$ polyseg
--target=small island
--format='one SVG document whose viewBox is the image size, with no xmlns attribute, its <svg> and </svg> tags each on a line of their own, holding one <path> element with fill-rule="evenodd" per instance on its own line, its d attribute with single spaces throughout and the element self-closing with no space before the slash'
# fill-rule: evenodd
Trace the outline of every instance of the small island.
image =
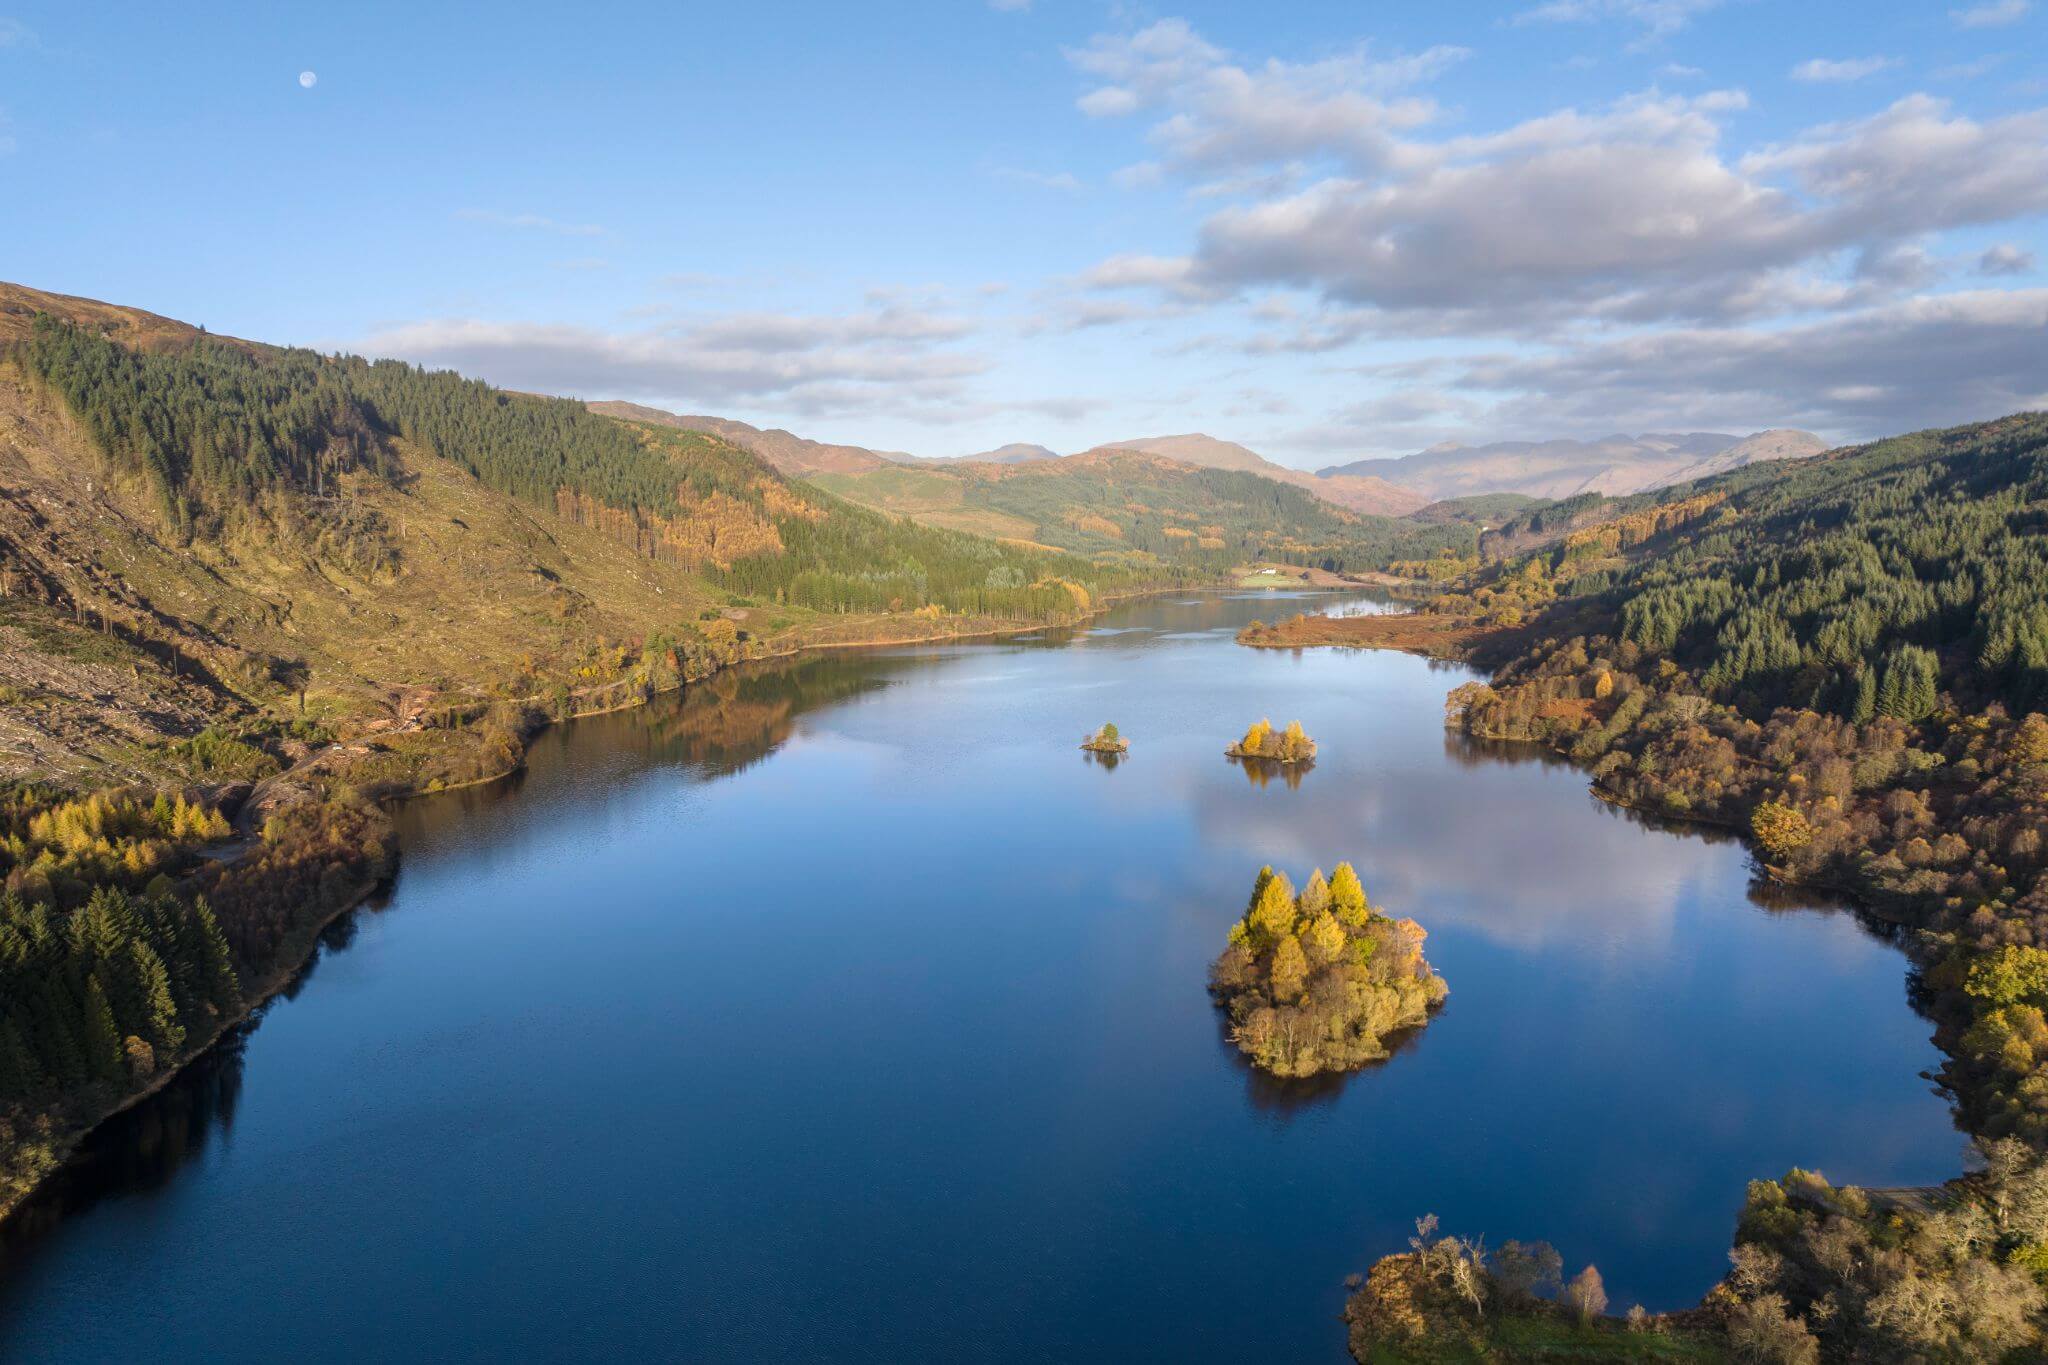
<svg viewBox="0 0 2048 1365">
<path fill-rule="evenodd" d="M 1260 1068 L 1280 1077 L 1301 1077 L 1353 1068 L 1388 1057 L 1387 1035 L 1424 1024 L 1447 995 L 1447 985 L 1423 958 L 1424 929 L 1412 919 L 1395 919 L 1374 911 L 1350 863 L 1340 863 L 1327 881 L 1319 868 L 1297 895 L 1287 877 L 1267 866 L 1258 873 L 1247 913 L 1231 928 L 1228 945 L 1211 969 L 1210 990 L 1229 1015 L 1231 1040 Z"/>
<path fill-rule="evenodd" d="M 1290 764 L 1313 762 L 1317 751 L 1316 743 L 1306 735 L 1299 721 L 1293 721 L 1282 731 L 1276 731 L 1269 719 L 1262 719 L 1251 726 L 1242 738 L 1225 751 L 1227 756 L 1235 759 Z"/>
<path fill-rule="evenodd" d="M 1085 738 L 1080 747 L 1084 750 L 1099 754 L 1122 754 L 1128 751 L 1129 741 L 1121 736 L 1117 726 L 1113 723 L 1105 723 L 1097 732 Z"/>
</svg>

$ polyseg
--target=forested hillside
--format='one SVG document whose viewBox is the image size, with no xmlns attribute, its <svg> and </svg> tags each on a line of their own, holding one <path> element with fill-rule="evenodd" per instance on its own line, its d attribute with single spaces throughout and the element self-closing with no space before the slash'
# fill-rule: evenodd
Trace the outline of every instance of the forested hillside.
<svg viewBox="0 0 2048 1365">
<path fill-rule="evenodd" d="M 830 611 L 906 609 L 936 603 L 950 610 L 1041 617 L 1072 604 L 1060 588 L 1030 588 L 1048 568 L 1085 574 L 1085 567 L 872 515 L 791 487 L 754 457 L 713 437 L 605 420 L 575 401 L 509 394 L 457 374 L 294 349 L 258 350 L 201 337 L 181 352 L 139 353 L 45 315 L 15 352 L 25 369 L 61 395 L 119 471 L 144 478 L 172 523 L 186 534 L 211 532 L 277 494 L 323 495 L 341 474 L 358 471 L 391 482 L 401 471 L 386 439 L 395 436 L 451 461 L 491 488 L 607 530 L 652 557 L 674 560 L 795 605 Z"/>
<path fill-rule="evenodd" d="M 215 721 L 260 725 L 283 708 L 349 729 L 382 715 L 405 727 L 426 695 L 543 699 L 556 712 L 615 703 L 622 690 L 667 684 L 756 652 L 868 635 L 954 634 L 1004 623 L 1069 620 L 1102 596 L 1175 580 L 1186 568 L 1094 563 L 1048 546 L 1000 543 L 879 514 L 785 479 L 756 457 L 713 436 L 609 420 L 571 401 L 507 393 L 450 373 L 219 338 L 148 315 L 5 285 L 0 293 L 0 557 L 0 671 L 18 699 L 0 724 L 0 771 L 75 779 L 158 775 L 160 742 Z"/>
<path fill-rule="evenodd" d="M 1942 691 L 1962 710 L 1981 710 L 1994 700 L 2016 710 L 2038 704 L 2048 683 L 2048 419 L 2025 417 L 1975 427 L 1913 435 L 1794 464 L 1757 466 L 1656 497 L 1560 503 L 1524 515 L 1522 527 L 1574 526 L 1556 546 L 1501 573 L 1537 577 L 1556 592 L 1612 607 L 1620 639 L 1689 670 L 1704 693 L 1759 716 L 1781 705 L 1817 710 L 1862 724 L 1878 714 L 1915 721 L 1933 712 Z"/>
<path fill-rule="evenodd" d="M 1453 693 L 1450 720 L 1473 735 L 1544 740 L 1589 765 L 1598 791 L 1635 809 L 1741 827 L 1776 877 L 1843 890 L 1897 925 L 1919 969 L 1915 990 L 1949 1059 L 1941 1077 L 1972 1133 L 2048 1148 L 2048 715 L 2048 419 L 2037 414 L 1889 440 L 1793 464 L 1756 466 L 1647 498 L 1537 510 L 1523 530 L 1554 520 L 1549 545 L 1475 570 L 1435 605 L 1443 612 L 1523 624 L 1493 641 L 1494 679 Z M 2015 1220 L 1968 1184 L 1954 1213 L 1878 1216 L 1866 1200 L 1795 1172 L 1785 1188 L 1754 1189 L 1727 1295 L 1735 1323 L 1791 1353 L 1756 1358 L 1990 1359 L 2048 1341 L 2037 1274 L 2048 1259 L 2037 1209 Z"/>
</svg>

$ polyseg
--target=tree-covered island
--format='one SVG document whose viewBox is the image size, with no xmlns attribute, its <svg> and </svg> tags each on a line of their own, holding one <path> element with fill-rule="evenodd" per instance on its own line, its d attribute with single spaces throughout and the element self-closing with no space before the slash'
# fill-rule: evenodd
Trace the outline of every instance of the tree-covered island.
<svg viewBox="0 0 2048 1365">
<path fill-rule="evenodd" d="M 1423 1024 L 1447 995 L 1447 985 L 1421 955 L 1425 931 L 1412 919 L 1395 919 L 1374 911 L 1350 863 L 1339 863 L 1328 881 L 1318 868 L 1298 895 L 1285 875 L 1265 866 L 1258 875 L 1246 914 L 1231 928 L 1228 945 L 1211 969 L 1211 992 L 1229 1015 L 1231 1040 L 1260 1068 L 1284 1077 L 1306 1077 L 1325 1071 L 1350 1069 L 1387 1057 L 1386 1035 Z"/>
<path fill-rule="evenodd" d="M 1129 741 L 1121 735 L 1116 725 L 1111 722 L 1103 725 L 1100 729 L 1084 739 L 1080 748 L 1091 752 L 1103 754 L 1123 754 L 1129 750 Z"/>
<path fill-rule="evenodd" d="M 1289 723 L 1284 731 L 1275 729 L 1269 719 L 1262 719 L 1248 728 L 1244 736 L 1225 751 L 1227 756 L 1235 759 L 1284 763 L 1311 763 L 1316 756 L 1317 745 L 1306 733 L 1298 720 Z"/>
</svg>

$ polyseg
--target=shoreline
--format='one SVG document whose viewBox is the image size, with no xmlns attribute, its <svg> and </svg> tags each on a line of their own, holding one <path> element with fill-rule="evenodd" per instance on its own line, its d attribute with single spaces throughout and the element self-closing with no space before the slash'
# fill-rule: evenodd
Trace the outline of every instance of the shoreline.
<svg viewBox="0 0 2048 1365">
<path fill-rule="evenodd" d="M 144 1084 L 83 1125 L 53 1139 L 51 1149 L 55 1160 L 24 1188 L 10 1195 L 0 1195 L 0 1233 L 4 1233 L 15 1216 L 68 1168 L 86 1142 L 106 1124 L 164 1091 L 193 1065 L 212 1052 L 235 1029 L 253 1021 L 260 1011 L 295 981 L 310 966 L 322 936 L 333 923 L 362 906 L 389 878 L 388 874 L 374 878 L 358 887 L 341 905 L 298 930 L 305 940 L 304 946 L 287 952 L 276 969 L 257 983 L 238 1011 L 221 1019 L 207 1037 L 174 1063 L 164 1066 Z"/>
<path fill-rule="evenodd" d="M 4 1232 L 17 1213 L 66 1170 L 86 1142 L 107 1123 L 158 1094 L 219 1045 L 233 1029 L 254 1020 L 259 1011 L 297 979 L 311 963 L 322 936 L 331 924 L 355 910 L 396 876 L 396 850 L 392 868 L 361 886 L 341 905 L 300 930 L 304 944 L 293 943 L 281 956 L 278 966 L 252 989 L 241 1011 L 222 1019 L 203 1042 L 87 1121 L 51 1139 L 52 1163 L 19 1191 L 0 1195 L 0 1232 Z M 633 700 L 548 721 L 535 734 L 556 726 L 645 707 L 659 697 L 683 693 L 725 672 L 751 665 L 801 659 L 805 654 L 844 650 L 981 642 L 1011 638 L 1043 630 L 1076 630 L 1119 606 L 1152 597 L 1185 592 L 1222 593 L 1240 590 L 1226 586 L 1158 588 L 1107 598 L 1073 621 L 995 626 L 957 634 L 811 642 L 723 665 L 699 677 L 637 695 Z M 524 753 L 518 763 L 499 772 L 432 789 L 417 787 L 391 794 L 376 803 L 381 806 L 435 797 L 503 781 L 524 769 Z"/>
</svg>

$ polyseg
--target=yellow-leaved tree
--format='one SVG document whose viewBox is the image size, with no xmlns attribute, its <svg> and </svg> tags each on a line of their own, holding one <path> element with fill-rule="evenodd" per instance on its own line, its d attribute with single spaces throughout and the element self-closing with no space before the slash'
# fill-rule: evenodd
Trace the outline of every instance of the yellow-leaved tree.
<svg viewBox="0 0 2048 1365">
<path fill-rule="evenodd" d="M 1362 885 L 1350 862 L 1340 862 L 1334 870 L 1329 885 L 1330 905 L 1332 912 L 1341 923 L 1355 929 L 1363 926 L 1369 918 L 1370 908 Z"/>
</svg>

